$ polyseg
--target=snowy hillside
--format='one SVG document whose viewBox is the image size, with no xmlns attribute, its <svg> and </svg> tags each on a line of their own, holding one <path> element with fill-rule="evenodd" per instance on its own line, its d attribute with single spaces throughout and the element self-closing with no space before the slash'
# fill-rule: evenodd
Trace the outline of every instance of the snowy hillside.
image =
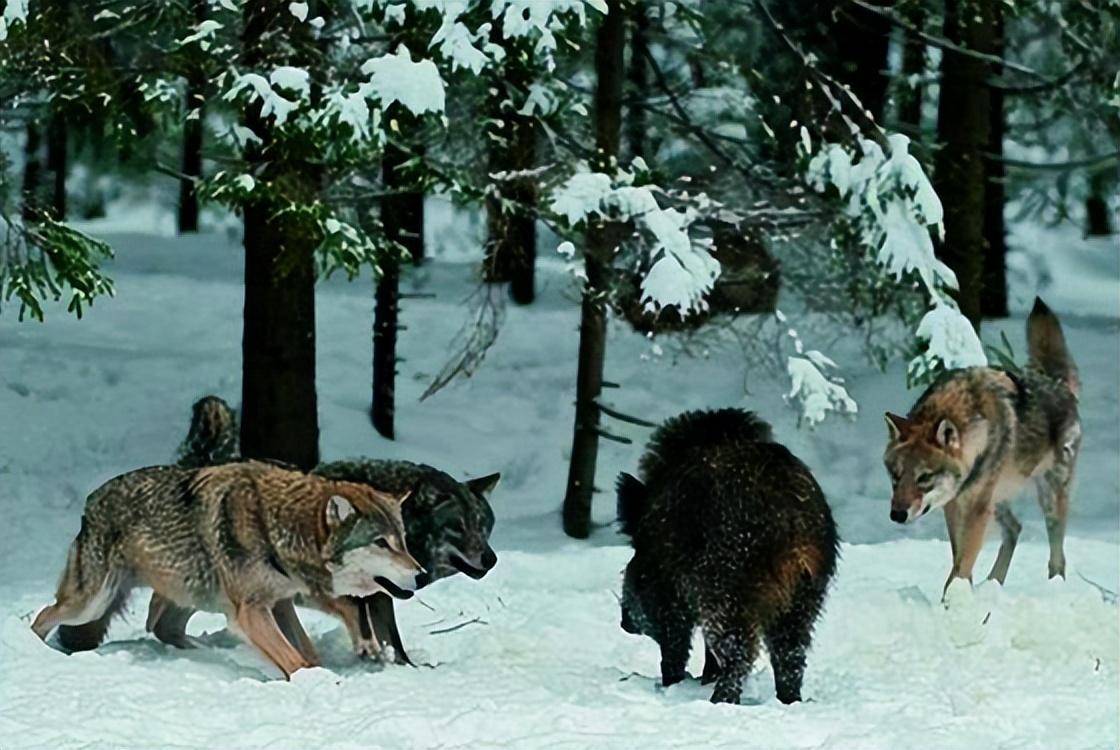
<svg viewBox="0 0 1120 750">
<path fill-rule="evenodd" d="M 1005 589 L 953 590 L 948 610 L 936 603 L 950 560 L 939 516 L 903 530 L 888 520 L 889 485 L 880 458 L 885 438 L 882 411 L 909 408 L 900 367 L 883 374 L 868 367 L 855 349 L 833 351 L 860 406 L 860 418 L 801 432 L 780 397 L 789 384 L 754 373 L 744 396 L 744 368 L 731 348 L 693 359 L 612 324 L 606 374 L 624 387 L 609 394 L 619 409 L 657 421 L 689 408 L 734 405 L 757 409 L 816 474 L 830 499 L 845 542 L 844 558 L 809 661 L 803 704 L 786 708 L 775 700 L 768 664 L 761 658 L 739 708 L 707 704 L 708 690 L 695 683 L 660 689 L 655 644 L 620 631 L 615 596 L 628 551 L 612 526 L 613 497 L 600 493 L 593 516 L 601 525 L 589 543 L 573 543 L 560 533 L 558 513 L 570 440 L 578 310 L 569 278 L 559 262 L 541 262 L 539 301 L 527 309 L 509 308 L 498 342 L 477 375 L 419 403 L 417 399 L 447 357 L 474 284 L 474 266 L 456 260 L 454 235 L 436 237 L 450 252 L 406 277 L 407 291 L 437 294 L 403 301 L 397 443 L 384 442 L 368 426 L 372 284 L 331 280 L 320 286 L 318 376 L 323 457 L 402 457 L 429 462 L 461 477 L 503 472 L 494 500 L 499 567 L 479 584 L 460 577 L 441 582 L 400 608 L 404 638 L 435 669 L 377 668 L 353 662 L 338 623 L 315 613 L 306 616 L 327 663 L 284 684 L 249 649 L 230 640 L 221 617 L 196 617 L 191 633 L 209 632 L 202 648 L 186 653 L 169 650 L 143 633 L 143 596 L 97 652 L 68 657 L 41 644 L 27 627 L 36 610 L 49 601 L 87 493 L 117 472 L 169 460 L 184 433 L 191 401 L 209 392 L 239 401 L 241 251 L 236 241 L 216 234 L 183 241 L 156 233 L 106 234 L 119 254 L 111 269 L 119 296 L 98 302 L 81 322 L 52 309 L 44 326 L 0 316 L 0 508 L 0 748 L 35 747 L 536 747 L 995 748 L 1115 748 L 1119 737 L 1120 618 L 1086 578 L 1112 591 L 1120 590 L 1120 467 L 1118 276 L 1116 246 L 1050 233 L 1033 238 L 1014 259 L 1016 319 L 985 327 L 987 338 L 1004 329 L 1017 352 L 1023 352 L 1023 307 L 1067 261 L 1095 273 L 1083 291 L 1057 286 L 1049 300 L 1061 316 L 1082 373 L 1085 435 L 1067 542 L 1070 581 L 1045 581 L 1045 532 L 1032 497 L 1015 505 L 1026 527 Z M 617 471 L 635 467 L 647 429 L 611 424 L 634 445 L 603 444 L 599 485 L 609 488 Z M 984 572 L 996 545 L 990 540 L 977 570 Z"/>
</svg>

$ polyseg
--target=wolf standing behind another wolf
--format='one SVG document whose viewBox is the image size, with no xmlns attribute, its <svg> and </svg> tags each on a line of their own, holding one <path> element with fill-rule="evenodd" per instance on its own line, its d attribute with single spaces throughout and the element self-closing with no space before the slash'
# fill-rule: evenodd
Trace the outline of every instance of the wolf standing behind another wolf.
<svg viewBox="0 0 1120 750">
<path fill-rule="evenodd" d="M 498 561 L 488 541 L 495 520 L 487 498 L 501 477 L 497 473 L 461 482 L 430 466 L 399 460 L 365 460 L 323 463 L 312 472 L 330 479 L 363 484 L 393 494 L 411 493 L 409 502 L 401 508 L 410 552 L 428 571 L 418 580 L 419 587 L 461 571 L 475 580 L 483 577 Z M 311 600 L 306 602 L 342 619 L 358 654 L 376 656 L 391 644 L 397 662 L 411 663 L 403 647 L 396 622 L 392 598 L 381 591 L 368 597 Z M 212 394 L 201 399 L 192 406 L 192 417 L 187 436 L 179 450 L 181 466 L 202 466 L 236 459 L 238 449 L 236 415 L 226 402 Z M 194 612 L 168 604 L 155 594 L 149 609 L 148 629 L 164 642 L 179 644 L 184 641 L 186 623 Z"/>
<path fill-rule="evenodd" d="M 183 608 L 217 611 L 286 675 L 317 662 L 317 655 L 291 604 L 297 593 L 316 597 L 365 596 L 381 590 L 412 591 L 422 569 L 406 550 L 399 497 L 387 495 L 360 484 L 337 482 L 254 461 L 200 469 L 163 466 L 137 470 L 114 478 L 90 495 L 57 590 L 55 603 L 41 610 L 31 628 L 43 639 L 59 624 L 62 645 L 73 649 L 96 648 L 134 585 L 150 586 L 162 600 Z"/>
<path fill-rule="evenodd" d="M 1037 297 L 1027 322 L 1028 366 L 1018 374 L 986 366 L 947 372 L 922 395 L 906 417 L 886 413 L 890 433 L 884 459 L 892 483 L 891 520 L 908 523 L 936 508 L 943 507 L 954 560 L 944 589 L 957 577 L 970 580 L 988 522 L 994 516 L 1002 529 L 1002 542 L 988 578 L 1004 583 L 1021 527 L 1006 503 L 1032 478 L 1045 516 L 1050 548 L 1049 577 L 1065 576 L 1064 536 L 1074 469 L 1082 438 L 1077 406 L 1079 383 L 1076 367 L 1068 351 L 1058 318 Z"/>
<path fill-rule="evenodd" d="M 655 432 L 641 461 L 642 482 L 627 474 L 620 475 L 618 486 L 619 517 L 623 531 L 632 537 L 635 553 L 624 574 L 621 626 L 629 633 L 648 635 L 660 645 L 663 684 L 669 685 L 684 679 L 692 633 L 697 623 L 702 627 L 707 650 L 705 677 L 717 681 L 711 701 L 735 703 L 763 639 L 769 650 L 779 701 L 798 702 L 810 636 L 837 561 L 837 534 L 829 507 L 810 471 L 782 445 L 772 442 L 769 426 L 754 415 L 734 408 L 708 412 L 689 412 L 666 422 Z"/>
</svg>

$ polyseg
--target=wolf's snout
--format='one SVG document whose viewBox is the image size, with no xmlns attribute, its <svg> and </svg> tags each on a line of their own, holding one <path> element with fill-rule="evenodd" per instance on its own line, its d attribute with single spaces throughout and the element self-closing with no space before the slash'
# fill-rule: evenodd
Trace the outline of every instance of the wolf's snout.
<svg viewBox="0 0 1120 750">
<path fill-rule="evenodd" d="M 895 522 L 901 524 L 906 523 L 908 516 L 907 510 L 892 508 L 890 512 L 890 519 Z"/>
</svg>

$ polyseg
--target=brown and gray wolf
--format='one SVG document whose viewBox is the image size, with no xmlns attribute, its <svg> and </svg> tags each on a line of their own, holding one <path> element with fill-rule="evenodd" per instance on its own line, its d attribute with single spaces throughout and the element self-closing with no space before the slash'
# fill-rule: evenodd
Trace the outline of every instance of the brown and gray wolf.
<svg viewBox="0 0 1120 750">
<path fill-rule="evenodd" d="M 168 466 L 139 469 L 110 480 L 88 497 L 79 532 L 71 546 L 54 602 L 39 613 L 31 628 L 43 639 L 58 625 L 60 645 L 71 650 L 95 648 L 103 638 L 112 617 L 122 609 L 133 586 L 150 586 L 163 603 L 190 611 L 198 609 L 224 613 L 232 626 L 286 675 L 317 662 L 316 651 L 296 615 L 292 600 L 298 594 L 318 598 L 368 596 L 381 590 L 408 597 L 423 569 L 407 551 L 400 508 L 405 496 L 380 493 L 365 485 L 334 481 L 255 461 L 197 469 Z"/>
<path fill-rule="evenodd" d="M 808 468 L 784 447 L 772 440 L 770 427 L 752 413 L 736 409 L 684 413 L 657 428 L 640 463 L 641 480 L 622 473 L 618 483 L 618 508 L 622 531 L 631 536 L 635 553 L 624 573 L 621 627 L 628 633 L 650 636 L 660 645 L 662 681 L 667 686 L 684 679 L 693 628 L 701 626 L 707 650 L 703 681 L 715 681 L 712 702 L 738 703 L 742 684 L 764 641 L 769 652 L 779 700 L 786 703 L 798 701 L 812 631 L 836 565 L 838 537 L 829 506 Z"/>
<path fill-rule="evenodd" d="M 1070 487 L 1082 438 L 1078 408 L 1079 378 L 1057 318 L 1041 300 L 1037 298 L 1027 321 L 1028 363 L 1020 372 L 981 366 L 947 372 L 925 391 L 906 417 L 886 413 L 889 436 L 884 458 L 893 488 L 889 518 L 899 523 L 910 523 L 935 508 L 943 508 L 952 550 L 952 566 L 944 589 L 957 577 L 970 580 L 988 523 L 994 517 L 1002 532 L 1002 542 L 988 578 L 1004 583 L 1021 527 L 1006 503 L 1032 480 L 1045 516 L 1050 548 L 1049 577 L 1065 576 L 1063 543 L 1070 498 Z"/>
<path fill-rule="evenodd" d="M 418 580 L 419 587 L 460 572 L 474 579 L 482 578 L 498 561 L 489 541 L 495 518 L 487 498 L 501 477 L 497 473 L 461 482 L 428 465 L 396 460 L 354 460 L 323 463 L 312 472 L 330 479 L 363 484 L 391 494 L 411 493 L 409 502 L 401 508 L 410 552 L 427 570 Z M 357 653 L 368 657 L 385 653 L 385 647 L 391 644 L 396 661 L 410 664 L 397 627 L 392 597 L 382 591 L 367 597 L 303 599 L 303 602 L 338 616 L 346 626 Z M 180 463 L 194 466 L 234 459 L 237 454 L 237 419 L 232 409 L 217 396 L 206 396 L 194 404 L 189 432 L 180 449 Z M 154 594 L 149 616 L 149 628 L 162 640 L 179 643 L 192 611 L 167 606 Z"/>
</svg>

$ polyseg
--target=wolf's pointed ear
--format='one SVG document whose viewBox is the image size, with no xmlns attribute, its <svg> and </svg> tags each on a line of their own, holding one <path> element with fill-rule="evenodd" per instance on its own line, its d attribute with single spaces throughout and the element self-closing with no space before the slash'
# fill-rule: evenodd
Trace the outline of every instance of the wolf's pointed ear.
<svg viewBox="0 0 1120 750">
<path fill-rule="evenodd" d="M 409 489 L 399 496 L 395 497 L 394 499 L 398 507 L 402 506 L 406 500 L 414 494 L 412 489 Z"/>
<path fill-rule="evenodd" d="M 899 439 L 908 426 L 908 420 L 904 417 L 889 412 L 885 412 L 885 420 L 889 430 L 891 440 L 895 441 Z"/>
<path fill-rule="evenodd" d="M 335 526 L 339 525 L 352 515 L 356 511 L 350 501 L 339 495 L 334 495 L 330 497 L 326 506 L 326 516 L 328 525 Z"/>
<path fill-rule="evenodd" d="M 472 491 L 485 497 L 489 495 L 497 485 L 501 477 L 500 473 L 494 473 L 481 477 L 469 480 L 464 484 Z"/>
<path fill-rule="evenodd" d="M 960 448 L 960 434 L 958 429 L 954 423 L 945 417 L 938 425 L 936 435 L 936 439 L 938 444 L 947 449 L 956 450 Z"/>
</svg>

